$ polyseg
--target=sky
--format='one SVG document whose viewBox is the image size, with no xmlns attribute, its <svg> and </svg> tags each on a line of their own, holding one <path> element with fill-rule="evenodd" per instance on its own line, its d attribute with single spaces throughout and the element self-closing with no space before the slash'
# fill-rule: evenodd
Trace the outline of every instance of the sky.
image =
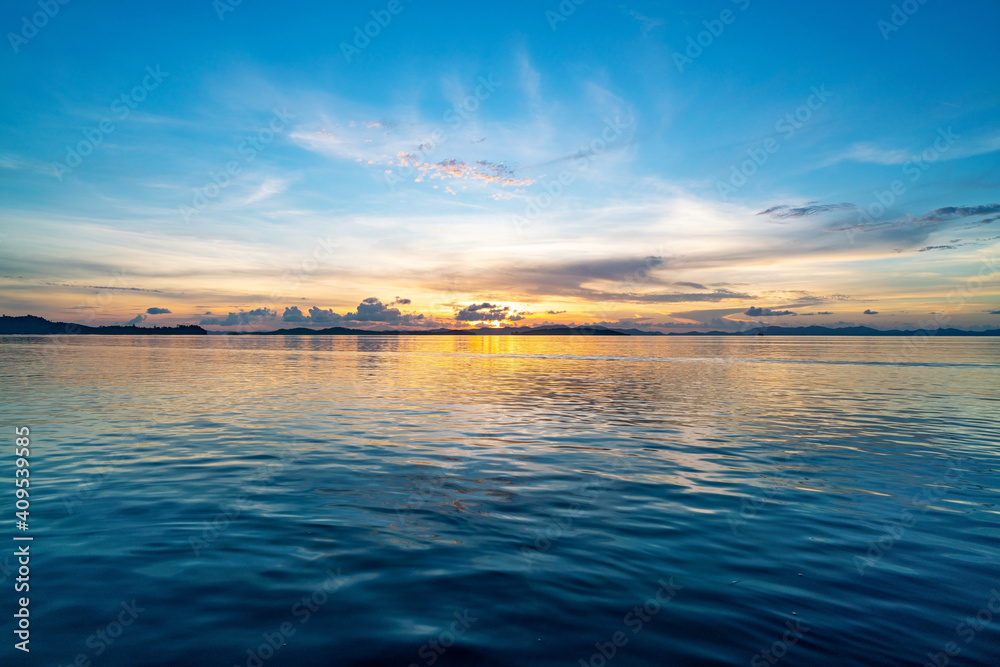
<svg viewBox="0 0 1000 667">
<path fill-rule="evenodd" d="M 181 0 L 156 6 L 83 0 L 9 0 L 0 11 L 0 134 L 0 312 L 92 324 L 200 324 L 210 331 L 291 327 L 418 328 L 561 324 L 625 326 L 657 331 L 744 330 L 755 325 L 1000 328 L 1000 6 L 994 0 L 804 3 L 739 0 L 655 2 L 545 1 L 478 4 L 405 0 L 342 3 Z"/>
</svg>

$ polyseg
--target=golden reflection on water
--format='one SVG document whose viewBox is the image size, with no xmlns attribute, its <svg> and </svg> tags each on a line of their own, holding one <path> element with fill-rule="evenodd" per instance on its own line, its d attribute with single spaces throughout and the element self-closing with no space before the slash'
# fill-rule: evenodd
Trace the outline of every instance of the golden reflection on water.
<svg viewBox="0 0 1000 667">
<path fill-rule="evenodd" d="M 75 388 L 78 409 L 114 427 L 135 419 L 143 436 L 130 447 L 147 462 L 226 467 L 242 455 L 231 448 L 232 437 L 251 443 L 282 437 L 281 433 L 311 434 L 313 442 L 287 441 L 286 446 L 301 452 L 333 451 L 345 461 L 393 460 L 395 478 L 386 481 L 377 470 L 358 469 L 357 480 L 379 480 L 356 488 L 376 507 L 397 504 L 409 487 L 427 483 L 428 469 L 455 484 L 443 484 L 430 504 L 442 511 L 479 511 L 463 492 L 467 485 L 480 486 L 500 504 L 513 493 L 501 471 L 601 476 L 664 485 L 690 493 L 729 494 L 726 483 L 735 470 L 746 469 L 746 450 L 780 442 L 791 465 L 803 463 L 817 447 L 859 449 L 851 437 L 820 437 L 820 432 L 885 439 L 885 428 L 856 415 L 861 405 L 902 417 L 925 414 L 938 399 L 934 387 L 962 385 L 973 397 L 987 391 L 1000 357 L 1000 341 L 981 339 L 936 339 L 914 348 L 906 338 L 872 338 L 415 336 L 337 337 L 210 336 L 145 338 L 83 337 L 62 340 L 54 354 L 46 337 L 8 338 L 0 353 L 16 359 L 35 400 L 44 400 L 45 385 Z M 191 432 L 190 446 L 161 447 L 156 442 L 156 425 Z M 488 463 L 500 474 L 463 477 L 461 471 Z M 612 463 L 656 460 L 657 466 L 636 464 L 614 471 Z M 799 486 L 822 494 L 823 487 Z"/>
</svg>

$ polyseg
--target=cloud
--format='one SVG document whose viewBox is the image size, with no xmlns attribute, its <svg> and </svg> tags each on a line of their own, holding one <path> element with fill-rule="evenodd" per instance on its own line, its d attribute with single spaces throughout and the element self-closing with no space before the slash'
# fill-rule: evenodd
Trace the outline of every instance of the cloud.
<svg viewBox="0 0 1000 667">
<path fill-rule="evenodd" d="M 820 311 L 815 314 L 819 315 L 830 315 L 834 314 L 830 311 Z"/>
<path fill-rule="evenodd" d="M 1000 315 L 1000 310 L 995 310 L 993 311 L 985 311 L 988 312 L 990 314 L 996 315 Z"/>
<path fill-rule="evenodd" d="M 870 222 L 838 227 L 826 231 L 837 231 L 858 230 L 864 232 L 883 231 L 910 226 L 916 227 L 935 224 L 970 217 L 1000 213 L 1000 202 L 982 205 L 972 206 L 952 206 L 936 208 L 919 216 L 882 222 Z M 971 225 L 989 224 L 999 218 L 992 218 L 984 221 L 979 221 Z"/>
<path fill-rule="evenodd" d="M 298 306 L 292 306 L 290 307 L 286 307 L 281 319 L 285 322 L 300 323 L 309 321 L 308 317 L 302 313 Z"/>
<path fill-rule="evenodd" d="M 562 310 L 558 311 L 554 310 L 549 310 L 545 312 L 547 313 L 546 314 L 552 315 L 561 314 L 566 312 L 568 311 Z"/>
<path fill-rule="evenodd" d="M 454 319 L 458 322 L 497 322 L 508 321 L 512 322 L 524 320 L 525 316 L 533 314 L 525 311 L 518 312 L 506 306 L 484 302 L 479 304 L 473 304 L 459 310 L 455 315 Z M 549 311 L 550 314 L 556 314 L 556 311 Z"/>
<path fill-rule="evenodd" d="M 204 318 L 198 323 L 201 325 L 218 325 L 225 326 L 248 325 L 255 322 L 259 323 L 265 321 L 274 319 L 278 316 L 276 312 L 267 308 L 260 308 L 249 311 L 229 312 L 226 318 L 217 317 L 211 318 Z"/>
<path fill-rule="evenodd" d="M 258 202 L 283 192 L 287 189 L 288 181 L 277 178 L 267 178 L 250 196 L 243 204 L 247 205 Z"/>
<path fill-rule="evenodd" d="M 138 314 L 132 319 L 125 323 L 125 326 L 136 325 L 140 324 L 142 322 L 147 319 L 145 314 Z"/>
<path fill-rule="evenodd" d="M 418 172 L 415 181 L 420 182 L 426 179 L 441 179 L 454 178 L 462 180 L 477 180 L 487 183 L 494 183 L 504 187 L 520 187 L 532 185 L 533 181 L 529 178 L 516 178 L 513 168 L 504 163 L 497 163 L 481 160 L 471 163 L 453 158 L 433 163 L 421 161 L 419 156 L 400 151 L 397 155 L 393 165 L 402 168 L 412 168 Z"/>
<path fill-rule="evenodd" d="M 769 308 L 751 307 L 744 312 L 745 315 L 756 317 L 767 316 L 779 317 L 778 316 L 796 315 L 795 312 L 788 310 L 773 310 Z"/>
<path fill-rule="evenodd" d="M 598 293 L 602 300 L 608 300 L 627 301 L 645 303 L 670 303 L 693 302 L 716 302 L 731 299 L 753 299 L 753 295 L 722 289 L 718 289 L 712 292 L 702 293 L 677 293 L 643 294 Z"/>
<path fill-rule="evenodd" d="M 371 297 L 364 299 L 358 306 L 355 313 L 348 313 L 343 316 L 344 321 L 369 322 L 381 322 L 393 324 L 413 324 L 423 319 L 423 315 L 402 314 L 400 310 L 384 305 L 378 298 Z"/>
<path fill-rule="evenodd" d="M 42 284 L 48 286 L 75 288 L 80 288 L 115 291 L 127 291 L 153 293 L 162 293 L 162 290 L 131 287 L 89 285 L 77 285 L 69 283 L 61 283 L 47 282 Z"/>
<path fill-rule="evenodd" d="M 1000 220 L 1000 216 L 996 216 L 987 218 L 977 221 L 969 223 L 960 229 L 967 229 L 990 224 Z"/>
<path fill-rule="evenodd" d="M 341 321 L 344 317 L 337 313 L 336 313 L 331 309 L 322 309 L 318 307 L 311 307 L 309 310 L 309 318 L 313 323 L 322 324 L 332 324 Z"/>
<path fill-rule="evenodd" d="M 727 255 L 723 257 L 703 259 L 688 256 L 681 260 L 656 256 L 600 258 L 549 263 L 543 262 L 532 263 L 514 262 L 508 265 L 483 268 L 465 282 L 465 291 L 504 295 L 508 299 L 522 301 L 552 300 L 561 303 L 567 298 L 591 302 L 612 302 L 642 304 L 655 304 L 697 302 L 713 303 L 731 299 L 751 300 L 758 298 L 753 295 L 724 288 L 701 291 L 675 291 L 668 289 L 674 282 L 664 280 L 663 274 L 669 272 L 675 261 L 686 269 L 718 265 L 730 265 L 736 261 L 745 261 L 742 257 Z M 447 292 L 451 287 L 445 282 L 434 283 L 430 277 L 432 288 Z"/>
<path fill-rule="evenodd" d="M 854 204 L 845 202 L 838 204 L 821 204 L 814 202 L 810 202 L 802 206 L 794 207 L 787 205 L 777 205 L 760 212 L 756 215 L 767 215 L 772 218 L 782 219 L 807 217 L 830 211 L 843 210 L 853 210 L 857 208 Z"/>
<path fill-rule="evenodd" d="M 495 321 L 501 321 L 506 320 L 511 313 L 510 308 L 506 306 L 486 302 L 479 304 L 472 304 L 462 309 L 456 313 L 454 319 L 460 322 Z"/>
<path fill-rule="evenodd" d="M 910 152 L 902 149 L 883 149 L 868 143 L 856 143 L 841 153 L 826 161 L 823 166 L 832 165 L 845 160 L 883 165 L 890 165 L 901 164 L 910 159 Z"/>
<path fill-rule="evenodd" d="M 854 144 L 849 148 L 825 161 L 822 166 L 829 166 L 842 161 L 851 161 L 883 165 L 899 165 L 920 159 L 918 155 L 920 151 L 913 151 L 905 149 L 887 149 L 876 146 L 870 143 L 861 142 Z M 1000 135 L 966 138 L 961 146 L 956 146 L 939 153 L 938 160 L 954 160 L 989 153 L 1000 150 Z M 943 129 L 938 132 L 946 134 Z"/>
<path fill-rule="evenodd" d="M 709 289 L 707 287 L 701 284 L 692 282 L 675 282 L 672 284 L 679 286 L 683 286 L 690 287 L 696 289 L 700 289 L 705 290 Z"/>
<path fill-rule="evenodd" d="M 155 307 L 147 308 L 146 313 L 154 315 L 159 314 L 169 314 L 172 312 L 166 308 Z"/>
<path fill-rule="evenodd" d="M 331 309 L 324 309 L 317 307 L 310 307 L 307 315 L 297 306 L 286 307 L 281 319 L 289 323 L 333 325 L 358 322 L 365 323 L 375 322 L 396 325 L 419 325 L 424 323 L 426 317 L 422 314 L 405 314 L 392 306 L 397 304 L 404 305 L 410 304 L 411 300 L 398 297 L 388 305 L 384 304 L 376 297 L 363 299 L 354 312 L 349 312 L 343 315 L 335 312 Z"/>
<path fill-rule="evenodd" d="M 879 311 L 875 311 L 870 309 L 866 309 L 863 313 L 865 315 L 877 315 Z"/>
<path fill-rule="evenodd" d="M 661 19 L 651 18 L 644 15 L 635 10 L 629 9 L 627 14 L 641 24 L 641 33 L 643 37 L 647 36 L 650 31 L 655 28 L 663 25 L 666 23 Z"/>
<path fill-rule="evenodd" d="M 937 245 L 935 246 L 927 246 L 919 249 L 918 252 L 924 252 L 934 250 L 952 249 L 956 249 L 957 245 Z"/>
<path fill-rule="evenodd" d="M 937 208 L 924 214 L 920 219 L 926 221 L 941 221 L 989 214 L 1000 213 L 1000 203 L 993 203 L 991 204 L 972 206 L 953 206 Z"/>
</svg>

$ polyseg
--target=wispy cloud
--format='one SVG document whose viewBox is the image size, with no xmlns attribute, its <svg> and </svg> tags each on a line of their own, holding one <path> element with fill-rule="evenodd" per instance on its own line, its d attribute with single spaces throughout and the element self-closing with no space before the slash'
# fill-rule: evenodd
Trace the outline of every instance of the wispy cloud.
<svg viewBox="0 0 1000 667">
<path fill-rule="evenodd" d="M 1000 203 L 989 204 L 976 206 L 953 206 L 938 208 L 930 211 L 919 219 L 923 221 L 937 221 L 992 214 L 1000 212 Z"/>
<path fill-rule="evenodd" d="M 903 149 L 892 149 L 882 148 L 870 143 L 857 143 L 824 162 L 824 166 L 832 165 L 842 161 L 848 161 L 884 165 L 895 165 L 902 164 L 911 159 L 911 152 Z"/>
<path fill-rule="evenodd" d="M 648 17 L 633 9 L 628 9 L 627 14 L 640 24 L 641 35 L 644 37 L 648 35 L 650 31 L 660 26 L 665 25 L 665 20 Z"/>
<path fill-rule="evenodd" d="M 477 180 L 487 183 L 495 183 L 502 187 L 527 186 L 534 182 L 529 178 L 517 178 L 512 167 L 503 163 L 496 163 L 480 160 L 473 163 L 469 163 L 455 159 L 449 159 L 434 163 L 421 162 L 418 156 L 400 152 L 394 164 L 399 167 L 415 169 L 418 173 L 414 180 L 419 183 L 425 179 L 440 179 L 455 178 L 461 180 Z"/>
<path fill-rule="evenodd" d="M 1000 216 L 995 216 L 993 217 L 987 218 L 977 221 L 969 223 L 960 229 L 968 229 L 991 224 L 999 220 L 1000 220 Z"/>
<path fill-rule="evenodd" d="M 772 310 L 771 308 L 753 307 L 749 307 L 743 314 L 754 317 L 774 317 L 796 315 L 796 313 L 790 310 Z"/>
<path fill-rule="evenodd" d="M 277 178 L 267 178 L 258 187 L 246 200 L 243 204 L 248 205 L 267 199 L 272 196 L 282 193 L 287 189 L 289 182 L 288 180 Z"/>
<path fill-rule="evenodd" d="M 865 232 L 890 230 L 910 226 L 916 227 L 937 224 L 950 221 L 1000 212 L 1000 202 L 975 206 L 950 206 L 937 208 L 927 212 L 920 216 L 911 216 L 906 218 L 882 222 L 863 223 L 852 225 L 841 226 L 827 231 L 837 231 L 856 230 Z M 997 218 L 993 218 L 988 221 L 981 221 L 973 224 L 987 224 Z"/>
<path fill-rule="evenodd" d="M 804 205 L 795 207 L 788 205 L 776 205 L 756 214 L 759 215 L 766 215 L 772 218 L 784 219 L 791 218 L 799 218 L 812 216 L 831 211 L 844 210 L 853 210 L 857 208 L 854 204 L 849 203 L 831 204 L 820 204 L 817 202 L 810 202 Z"/>
<path fill-rule="evenodd" d="M 924 148 L 916 149 L 884 148 L 871 143 L 858 142 L 823 162 L 823 166 L 829 166 L 845 161 L 882 165 L 900 165 L 920 159 L 920 153 Z M 986 154 L 1000 150 L 1000 134 L 967 138 L 960 144 L 956 145 L 945 152 L 938 152 L 938 160 L 952 160 Z"/>
</svg>

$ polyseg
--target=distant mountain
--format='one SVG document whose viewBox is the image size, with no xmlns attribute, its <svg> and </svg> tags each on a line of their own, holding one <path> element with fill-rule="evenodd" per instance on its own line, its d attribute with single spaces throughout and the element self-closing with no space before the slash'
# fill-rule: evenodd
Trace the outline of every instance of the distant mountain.
<svg viewBox="0 0 1000 667">
<path fill-rule="evenodd" d="M 206 335 L 207 331 L 199 326 L 193 325 L 180 325 L 169 327 L 103 326 L 94 327 L 72 323 L 52 322 L 40 317 L 30 315 L 22 316 L 10 316 L 2 315 L 0 319 L 0 335 L 18 334 L 23 335 Z"/>
<path fill-rule="evenodd" d="M 362 336 L 383 335 L 441 335 L 464 336 L 508 336 L 531 335 L 581 335 L 602 336 L 663 335 L 658 333 L 641 332 L 634 330 L 624 331 L 601 327 L 544 326 L 535 328 L 529 327 L 513 327 L 466 329 L 399 330 L 368 330 L 334 327 L 318 330 L 305 328 L 283 329 L 272 331 L 250 332 L 228 332 L 232 335 L 356 335 Z"/>
<path fill-rule="evenodd" d="M 925 334 L 939 336 L 961 336 L 965 337 L 1000 336 L 1000 329 L 981 331 L 968 331 L 952 328 L 946 328 L 922 330 L 880 330 L 865 326 L 855 326 L 835 328 L 814 325 L 805 327 L 780 327 L 776 326 L 760 327 L 737 333 L 717 331 L 703 332 L 673 332 L 667 335 L 676 336 L 696 335 L 711 336 L 757 335 L 772 336 L 911 336 L 915 334 Z"/>
<path fill-rule="evenodd" d="M 834 328 L 821 326 L 793 327 L 760 327 L 741 332 L 708 331 L 672 332 L 667 334 L 636 329 L 616 329 L 602 326 L 580 327 L 561 325 L 548 325 L 539 327 L 515 327 L 463 329 L 399 330 L 370 330 L 335 327 L 317 330 L 301 327 L 268 331 L 238 332 L 218 332 L 229 335 L 308 336 L 378 336 L 419 335 L 481 336 L 558 336 L 571 335 L 594 336 L 868 336 L 911 336 L 917 334 L 940 336 L 983 337 L 1000 336 L 1000 329 L 981 331 L 968 331 L 951 328 L 924 330 L 880 330 L 864 326 Z M 31 335 L 203 335 L 210 333 L 198 325 L 178 325 L 171 327 L 105 326 L 94 327 L 72 323 L 52 322 L 40 317 L 28 315 L 11 317 L 4 315 L 0 318 L 0 335 L 18 334 Z"/>
</svg>

